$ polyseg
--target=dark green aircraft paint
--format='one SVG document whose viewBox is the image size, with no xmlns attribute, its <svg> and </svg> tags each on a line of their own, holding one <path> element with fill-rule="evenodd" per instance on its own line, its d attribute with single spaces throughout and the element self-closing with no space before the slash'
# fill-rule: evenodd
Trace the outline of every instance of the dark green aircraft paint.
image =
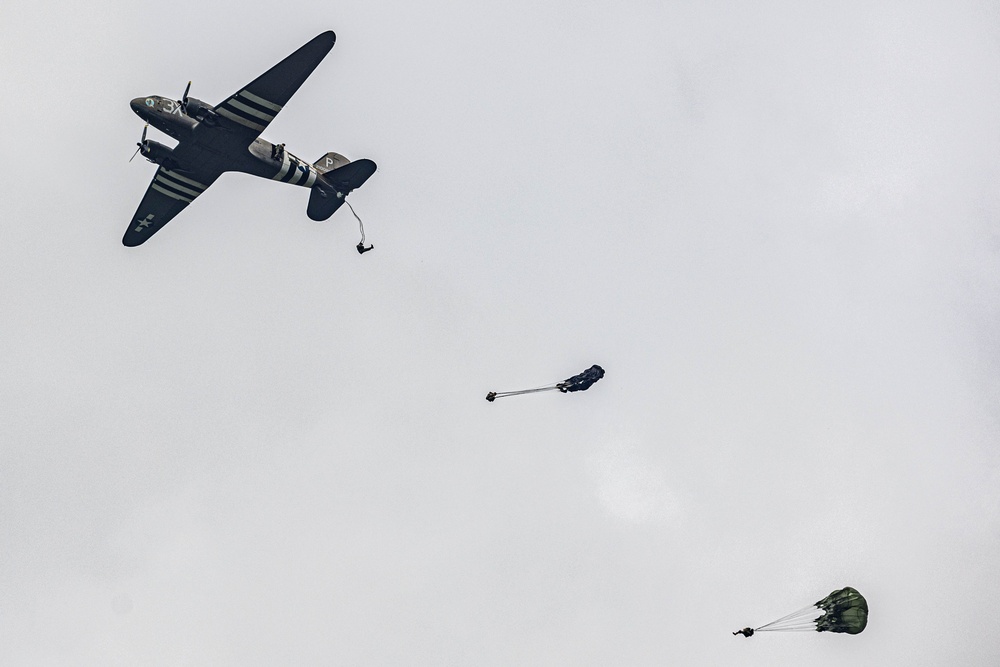
<svg viewBox="0 0 1000 667">
<path fill-rule="evenodd" d="M 286 151 L 283 144 L 273 144 L 258 137 L 332 48 L 335 42 L 334 32 L 328 31 L 317 36 L 249 84 L 216 106 L 189 96 L 190 82 L 180 101 L 158 96 L 138 97 L 129 104 L 140 118 L 179 142 L 174 148 L 146 139 L 145 128 L 137 151 L 159 167 L 123 238 L 125 246 L 139 246 L 172 219 L 226 171 L 242 172 L 311 189 L 307 213 L 312 220 L 326 220 L 341 206 L 349 193 L 363 184 L 376 170 L 376 164 L 367 158 L 352 162 L 335 153 L 328 153 L 311 165 Z"/>
</svg>

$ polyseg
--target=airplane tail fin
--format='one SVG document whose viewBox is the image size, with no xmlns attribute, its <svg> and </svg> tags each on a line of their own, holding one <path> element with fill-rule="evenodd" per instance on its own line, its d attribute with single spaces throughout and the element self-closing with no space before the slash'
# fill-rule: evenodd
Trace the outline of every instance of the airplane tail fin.
<svg viewBox="0 0 1000 667">
<path fill-rule="evenodd" d="M 317 172 L 324 173 L 334 170 L 351 162 L 349 159 L 342 155 L 334 152 L 329 152 L 318 160 L 313 165 Z"/>
<path fill-rule="evenodd" d="M 313 165 L 320 174 L 311 190 L 307 213 L 312 220 L 321 221 L 328 219 L 342 204 L 349 193 L 364 184 L 377 169 L 377 165 L 371 160 L 363 159 L 351 162 L 342 156 L 335 153 L 329 153 Z"/>
</svg>

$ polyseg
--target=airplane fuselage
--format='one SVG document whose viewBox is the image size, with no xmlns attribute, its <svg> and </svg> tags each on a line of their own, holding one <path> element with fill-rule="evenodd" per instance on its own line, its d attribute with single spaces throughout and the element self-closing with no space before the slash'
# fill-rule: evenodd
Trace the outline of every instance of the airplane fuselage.
<svg viewBox="0 0 1000 667">
<path fill-rule="evenodd" d="M 311 165 L 286 151 L 283 144 L 273 144 L 259 137 L 333 47 L 337 36 L 325 30 L 236 92 L 214 106 L 189 95 L 191 83 L 185 89 L 181 101 L 159 96 L 141 97 L 131 100 L 130 107 L 141 118 L 178 142 L 174 148 L 148 139 L 145 127 L 134 156 L 140 154 L 158 166 L 122 238 L 123 245 L 133 247 L 143 244 L 206 191 L 224 172 L 234 171 L 304 187 L 310 190 L 305 214 L 314 221 L 327 221 L 346 201 L 347 196 L 366 182 L 377 169 L 375 162 L 366 158 L 352 161 L 338 153 L 328 152 Z"/>
<path fill-rule="evenodd" d="M 147 159 L 183 173 L 194 166 L 221 171 L 235 171 L 309 188 L 314 185 L 319 174 L 313 166 L 291 154 L 281 145 L 276 145 L 258 137 L 248 146 L 242 146 L 232 132 L 223 125 L 213 121 L 214 111 L 206 105 L 202 110 L 202 120 L 186 114 L 182 105 L 175 100 L 159 96 L 134 98 L 129 105 L 137 115 L 152 126 L 178 141 L 178 145 L 171 149 L 151 141 L 156 146 Z"/>
</svg>

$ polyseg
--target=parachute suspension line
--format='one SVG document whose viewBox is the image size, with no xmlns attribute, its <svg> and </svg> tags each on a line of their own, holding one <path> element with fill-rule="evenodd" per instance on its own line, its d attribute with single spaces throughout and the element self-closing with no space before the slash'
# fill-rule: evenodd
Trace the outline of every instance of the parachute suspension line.
<svg viewBox="0 0 1000 667">
<path fill-rule="evenodd" d="M 814 632 L 817 631 L 817 626 L 813 623 L 809 623 L 811 624 L 791 627 L 769 628 L 761 631 L 774 632 L 799 632 L 810 631 Z"/>
<path fill-rule="evenodd" d="M 488 401 L 493 402 L 496 398 L 519 395 L 542 392 L 557 389 L 558 385 L 547 386 L 531 389 L 502 392 L 489 392 L 486 397 Z"/>
<path fill-rule="evenodd" d="M 810 605 L 776 620 L 759 627 L 754 631 L 774 631 L 804 625 L 807 629 L 816 627 L 812 622 L 817 618 L 822 615 L 823 611 L 814 605 Z"/>
<path fill-rule="evenodd" d="M 352 213 L 359 223 L 359 225 L 361 236 L 361 240 L 357 246 L 356 246 L 360 255 L 367 251 L 373 249 L 373 244 L 365 248 L 365 233 L 362 221 L 353 208 L 349 201 L 348 201 L 345 196 L 344 201 L 348 206 Z"/>
<path fill-rule="evenodd" d="M 604 371 L 600 366 L 594 365 L 589 369 L 564 381 L 538 388 L 514 391 L 502 392 L 490 391 L 485 398 L 492 403 L 496 398 L 501 397 L 557 390 L 563 393 L 582 391 L 587 389 L 604 375 Z"/>
<path fill-rule="evenodd" d="M 556 386 L 544 387 L 531 389 L 502 392 L 493 392 L 496 397 L 512 396 L 553 390 L 557 388 Z"/>
<path fill-rule="evenodd" d="M 813 605 L 809 605 L 803 608 L 762 626 L 757 629 L 761 629 L 787 621 L 799 616 L 816 613 L 817 615 L 821 610 Z"/>
<path fill-rule="evenodd" d="M 867 624 L 868 609 L 867 602 L 859 592 L 850 587 L 832 591 L 830 595 L 811 605 L 753 630 L 746 628 L 736 633 L 748 636 L 757 631 L 792 632 L 812 631 L 857 634 L 863 631 Z"/>
<path fill-rule="evenodd" d="M 775 631 L 804 626 L 815 628 L 815 620 L 822 615 L 818 614 L 814 617 L 812 614 L 808 614 L 773 622 L 756 629 L 758 631 Z"/>
<path fill-rule="evenodd" d="M 361 237 L 361 243 L 363 246 L 365 239 L 365 234 L 364 230 L 363 223 L 358 215 L 357 215 L 349 201 L 345 197 L 344 202 L 347 204 L 355 218 L 358 220 L 360 229 Z"/>
</svg>

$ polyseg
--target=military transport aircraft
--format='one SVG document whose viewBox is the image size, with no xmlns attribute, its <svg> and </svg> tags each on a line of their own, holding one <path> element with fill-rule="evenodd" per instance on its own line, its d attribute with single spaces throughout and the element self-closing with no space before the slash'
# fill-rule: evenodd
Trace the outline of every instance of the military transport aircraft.
<svg viewBox="0 0 1000 667">
<path fill-rule="evenodd" d="M 205 190 L 225 171 L 237 171 L 312 189 L 306 213 L 312 220 L 325 221 L 341 206 L 350 192 L 363 184 L 376 170 L 376 164 L 367 158 L 352 162 L 337 153 L 328 153 L 311 165 L 286 151 L 283 144 L 272 144 L 258 137 L 332 48 L 336 38 L 331 30 L 317 36 L 242 89 L 214 107 L 189 95 L 190 81 L 180 101 L 158 96 L 142 97 L 132 100 L 130 106 L 139 117 L 180 142 L 174 149 L 146 138 L 146 126 L 136 152 L 159 166 L 123 238 L 123 244 L 130 247 L 140 245 L 172 219 Z"/>
</svg>

